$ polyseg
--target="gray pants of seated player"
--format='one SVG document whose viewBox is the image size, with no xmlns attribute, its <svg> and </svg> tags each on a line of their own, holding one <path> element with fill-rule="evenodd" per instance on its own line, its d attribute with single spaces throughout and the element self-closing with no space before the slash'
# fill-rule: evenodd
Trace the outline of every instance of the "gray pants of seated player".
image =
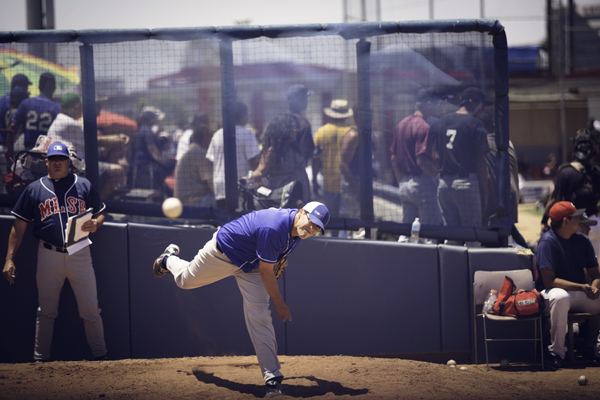
<svg viewBox="0 0 600 400">
<path fill-rule="evenodd" d="M 589 347 L 594 348 L 600 346 L 599 338 L 600 322 L 600 298 L 593 300 L 589 299 L 584 292 L 576 291 L 567 291 L 561 288 L 555 288 L 548 290 L 542 290 L 545 298 L 545 313 L 550 316 L 551 326 L 550 334 L 551 338 L 551 343 L 547 346 L 550 351 L 564 359 L 567 351 L 565 343 L 565 337 L 567 333 L 568 312 L 592 313 L 592 318 L 586 322 L 587 327 L 584 339 L 584 347 Z"/>
<path fill-rule="evenodd" d="M 242 270 L 234 264 L 223 254 L 216 249 L 216 232 L 213 237 L 198 253 L 191 262 L 183 260 L 176 256 L 170 256 L 167 260 L 167 267 L 174 276 L 175 283 L 182 289 L 191 289 L 205 286 L 231 276 L 235 277 L 242 296 L 245 319 L 248 331 L 256 353 L 263 377 L 265 382 L 276 377 L 282 377 L 280 370 L 280 364 L 277 357 L 277 344 L 269 307 L 270 298 L 264 286 L 258 269 L 247 273 Z"/>
<path fill-rule="evenodd" d="M 61 253 L 45 248 L 40 241 L 38 248 L 38 259 L 36 277 L 37 282 L 39 307 L 37 312 L 34 360 L 48 360 L 50 356 L 51 344 L 53 336 L 54 320 L 58 315 L 59 301 L 60 295 L 65 279 L 68 279 L 76 298 L 80 317 L 84 320 L 84 325 L 86 337 L 94 357 L 105 356 L 107 352 L 104 337 L 103 323 L 98 306 L 96 280 L 89 246 L 72 255 Z"/>
</svg>

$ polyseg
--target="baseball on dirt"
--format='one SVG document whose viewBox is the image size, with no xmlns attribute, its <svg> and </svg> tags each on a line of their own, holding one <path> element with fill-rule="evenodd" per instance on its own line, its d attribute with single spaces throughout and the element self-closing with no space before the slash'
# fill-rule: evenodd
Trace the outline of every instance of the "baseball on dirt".
<svg viewBox="0 0 600 400">
<path fill-rule="evenodd" d="M 578 382 L 580 386 L 582 386 L 587 385 L 588 381 L 587 377 L 584 375 L 583 375 L 579 377 Z"/>
<path fill-rule="evenodd" d="M 451 359 L 451 361 L 450 359 L 447 363 L 448 366 L 456 366 L 456 361 Z"/>
<path fill-rule="evenodd" d="M 177 197 L 171 197 L 164 200 L 162 204 L 162 210 L 164 215 L 169 218 L 176 218 L 180 216 L 183 210 L 183 206 L 181 202 Z"/>
</svg>

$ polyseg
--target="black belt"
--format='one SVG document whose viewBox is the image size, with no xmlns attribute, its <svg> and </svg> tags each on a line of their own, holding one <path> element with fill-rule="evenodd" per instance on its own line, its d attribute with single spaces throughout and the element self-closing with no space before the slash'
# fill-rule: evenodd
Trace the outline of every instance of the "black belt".
<svg viewBox="0 0 600 400">
<path fill-rule="evenodd" d="M 224 253 L 217 241 L 216 242 L 216 248 L 220 253 L 224 254 Z"/>
<path fill-rule="evenodd" d="M 49 243 L 45 242 L 42 242 L 43 246 L 47 249 L 56 251 L 62 253 L 67 253 L 66 247 L 65 249 L 64 247 L 61 248 L 54 246 Z"/>
</svg>

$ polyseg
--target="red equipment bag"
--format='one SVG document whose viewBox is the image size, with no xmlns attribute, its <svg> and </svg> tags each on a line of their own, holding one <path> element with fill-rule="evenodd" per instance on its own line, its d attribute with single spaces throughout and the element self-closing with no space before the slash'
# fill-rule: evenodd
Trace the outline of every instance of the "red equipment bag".
<svg viewBox="0 0 600 400">
<path fill-rule="evenodd" d="M 539 316 L 543 311 L 545 307 L 544 299 L 543 295 L 534 289 L 529 291 L 521 290 L 516 291 L 516 287 L 512 279 L 506 275 L 493 308 L 493 313 L 497 315 L 514 317 L 519 318 L 529 318 Z"/>
</svg>

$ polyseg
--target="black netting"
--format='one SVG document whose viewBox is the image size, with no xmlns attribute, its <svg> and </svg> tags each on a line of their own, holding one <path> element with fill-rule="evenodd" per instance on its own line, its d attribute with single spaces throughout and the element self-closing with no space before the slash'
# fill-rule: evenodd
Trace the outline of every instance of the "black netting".
<svg viewBox="0 0 600 400">
<path fill-rule="evenodd" d="M 0 96 L 10 93 L 13 75 L 23 73 L 31 79 L 30 97 L 38 96 L 37 87 L 43 71 L 56 75 L 56 90 L 47 101 L 58 104 L 72 92 L 83 97 L 83 107 L 64 103 L 62 118 L 51 115 L 56 105 L 25 118 L 6 119 L 2 139 L 8 162 L 2 166 L 2 175 L 10 171 L 17 151 L 43 150 L 44 136 L 53 131 L 52 137 L 71 142 L 77 155 L 73 162 L 99 189 L 115 213 L 159 217 L 162 200 L 176 195 L 186 206 L 183 217 L 194 221 L 218 223 L 245 211 L 278 205 L 296 207 L 314 199 L 325 203 L 332 212 L 331 228 L 355 230 L 361 227 L 379 227 L 383 232 L 406 233 L 415 217 L 420 217 L 433 238 L 473 236 L 464 228 L 508 227 L 503 180 L 508 178 L 504 162 L 505 144 L 493 136 L 499 80 L 497 51 L 492 33 L 472 31 L 458 32 L 437 31 L 434 22 L 429 30 L 420 25 L 391 34 L 380 32 L 372 36 L 343 32 L 353 24 L 339 26 L 340 35 L 292 27 L 276 35 L 267 30 L 265 36 L 234 31 L 235 41 L 217 31 L 192 38 L 173 30 L 168 41 L 122 35 L 106 41 L 106 31 L 84 35 L 90 45 L 71 40 L 58 43 L 21 43 L 6 41 L 0 48 Z M 466 110 L 475 120 L 445 121 L 443 114 L 459 115 L 461 91 L 477 87 L 489 102 L 484 110 Z M 14 203 L 14 183 L 3 187 L 3 205 Z M 414 136 L 406 142 L 399 141 L 399 134 Z M 40 122 L 46 130 L 27 130 Z M 13 170 L 12 181 L 26 178 Z M 83 130 L 73 129 L 73 121 L 83 124 Z M 20 164 L 18 173 L 27 175 L 27 168 Z M 40 118 L 43 112 L 50 113 L 51 120 Z M 488 164 L 478 164 L 486 155 Z"/>
</svg>

